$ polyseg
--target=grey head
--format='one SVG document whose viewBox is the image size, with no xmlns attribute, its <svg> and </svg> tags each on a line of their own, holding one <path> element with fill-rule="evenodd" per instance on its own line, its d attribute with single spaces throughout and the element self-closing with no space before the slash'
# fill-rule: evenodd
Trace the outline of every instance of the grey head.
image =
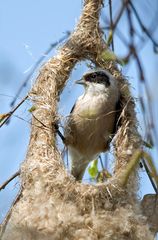
<svg viewBox="0 0 158 240">
<path fill-rule="evenodd" d="M 89 90 L 92 91 L 100 90 L 101 92 L 108 91 L 108 92 L 112 90 L 112 91 L 116 91 L 117 87 L 117 82 L 114 78 L 107 70 L 101 69 L 93 69 L 95 70 L 90 70 L 90 71 L 84 74 L 81 80 L 76 81 L 77 84 L 81 84 L 85 87 L 85 91 L 87 88 L 88 92 Z"/>
<path fill-rule="evenodd" d="M 99 69 L 98 70 L 94 70 L 90 71 L 83 75 L 83 78 L 85 81 L 86 82 L 94 83 L 103 84 L 106 86 L 104 87 L 109 87 L 111 83 L 110 83 L 111 81 L 110 80 L 112 76 L 110 73 L 105 70 Z"/>
<path fill-rule="evenodd" d="M 106 70 L 100 69 L 93 69 L 95 70 L 91 70 L 84 74 L 81 80 L 76 81 L 77 84 L 89 85 L 90 83 L 103 84 L 108 88 L 114 80 L 113 76 Z"/>
</svg>

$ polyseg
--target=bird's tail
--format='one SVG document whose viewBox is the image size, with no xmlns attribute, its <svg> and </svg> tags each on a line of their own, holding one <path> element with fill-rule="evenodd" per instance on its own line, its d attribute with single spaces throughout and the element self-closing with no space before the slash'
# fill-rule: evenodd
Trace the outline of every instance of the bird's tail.
<svg viewBox="0 0 158 240">
<path fill-rule="evenodd" d="M 72 159 L 71 165 L 72 163 L 71 169 L 71 173 L 76 179 L 76 180 L 80 181 L 78 180 L 82 180 L 85 170 L 89 162 L 86 161 L 88 160 L 86 160 L 82 158 L 83 159 L 78 159 L 80 160 L 76 162 L 75 160 L 75 163 Z"/>
<path fill-rule="evenodd" d="M 76 179 L 77 180 L 82 180 L 82 178 L 84 174 L 85 170 L 87 166 L 90 161 L 85 156 L 81 155 L 81 153 L 76 149 L 71 146 L 68 146 L 68 149 L 69 155 L 71 159 L 71 173 Z"/>
</svg>

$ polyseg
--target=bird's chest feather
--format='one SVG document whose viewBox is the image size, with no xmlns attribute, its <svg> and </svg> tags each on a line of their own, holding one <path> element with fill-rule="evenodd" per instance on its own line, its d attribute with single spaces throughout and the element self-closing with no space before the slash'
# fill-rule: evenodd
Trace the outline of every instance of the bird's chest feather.
<svg viewBox="0 0 158 240">
<path fill-rule="evenodd" d="M 77 102 L 70 120 L 69 123 L 69 134 L 72 137 L 74 146 L 75 146 L 82 152 L 86 151 L 85 150 L 85 146 L 87 146 L 87 144 L 91 146 L 91 151 L 97 147 L 99 152 L 99 150 L 103 152 L 106 147 L 106 142 L 108 141 L 109 137 L 109 136 L 113 130 L 114 118 L 115 113 L 114 115 L 115 106 L 108 101 L 107 101 L 105 96 L 95 96 L 91 99 L 88 95 L 87 97 L 81 97 Z"/>
<path fill-rule="evenodd" d="M 101 114 L 105 112 L 108 107 L 109 104 L 107 102 L 105 96 L 101 96 L 103 95 L 99 96 L 95 96 L 91 97 L 92 96 L 86 96 L 82 98 L 80 98 L 76 104 L 75 111 L 73 112 L 79 116 L 77 117 L 83 118 L 88 120 L 89 119 L 95 119 Z"/>
</svg>

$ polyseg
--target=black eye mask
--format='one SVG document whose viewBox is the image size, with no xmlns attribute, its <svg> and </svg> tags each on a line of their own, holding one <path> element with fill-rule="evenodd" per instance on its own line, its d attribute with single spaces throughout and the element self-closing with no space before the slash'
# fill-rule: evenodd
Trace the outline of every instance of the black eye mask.
<svg viewBox="0 0 158 240">
<path fill-rule="evenodd" d="M 99 71 L 98 72 L 94 72 L 92 73 L 86 74 L 84 78 L 85 78 L 85 81 L 93 82 L 103 84 L 105 84 L 106 87 L 109 87 L 110 85 L 110 81 L 109 77 L 105 72 Z"/>
</svg>

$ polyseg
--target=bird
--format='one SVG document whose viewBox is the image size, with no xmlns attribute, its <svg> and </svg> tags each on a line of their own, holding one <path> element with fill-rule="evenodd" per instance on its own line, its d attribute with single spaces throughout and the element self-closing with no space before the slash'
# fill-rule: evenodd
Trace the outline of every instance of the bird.
<svg viewBox="0 0 158 240">
<path fill-rule="evenodd" d="M 78 180 L 82 180 L 85 170 L 90 161 L 97 159 L 101 152 L 105 152 L 109 149 L 109 145 L 111 141 L 115 131 L 116 125 L 117 106 L 119 99 L 119 92 L 117 82 L 115 78 L 110 74 L 110 72 L 104 69 L 94 69 L 85 73 L 81 79 L 76 81 L 77 84 L 81 84 L 84 88 L 84 92 L 77 100 L 68 116 L 65 124 L 64 131 L 65 145 L 67 146 L 71 161 L 71 174 Z"/>
</svg>

